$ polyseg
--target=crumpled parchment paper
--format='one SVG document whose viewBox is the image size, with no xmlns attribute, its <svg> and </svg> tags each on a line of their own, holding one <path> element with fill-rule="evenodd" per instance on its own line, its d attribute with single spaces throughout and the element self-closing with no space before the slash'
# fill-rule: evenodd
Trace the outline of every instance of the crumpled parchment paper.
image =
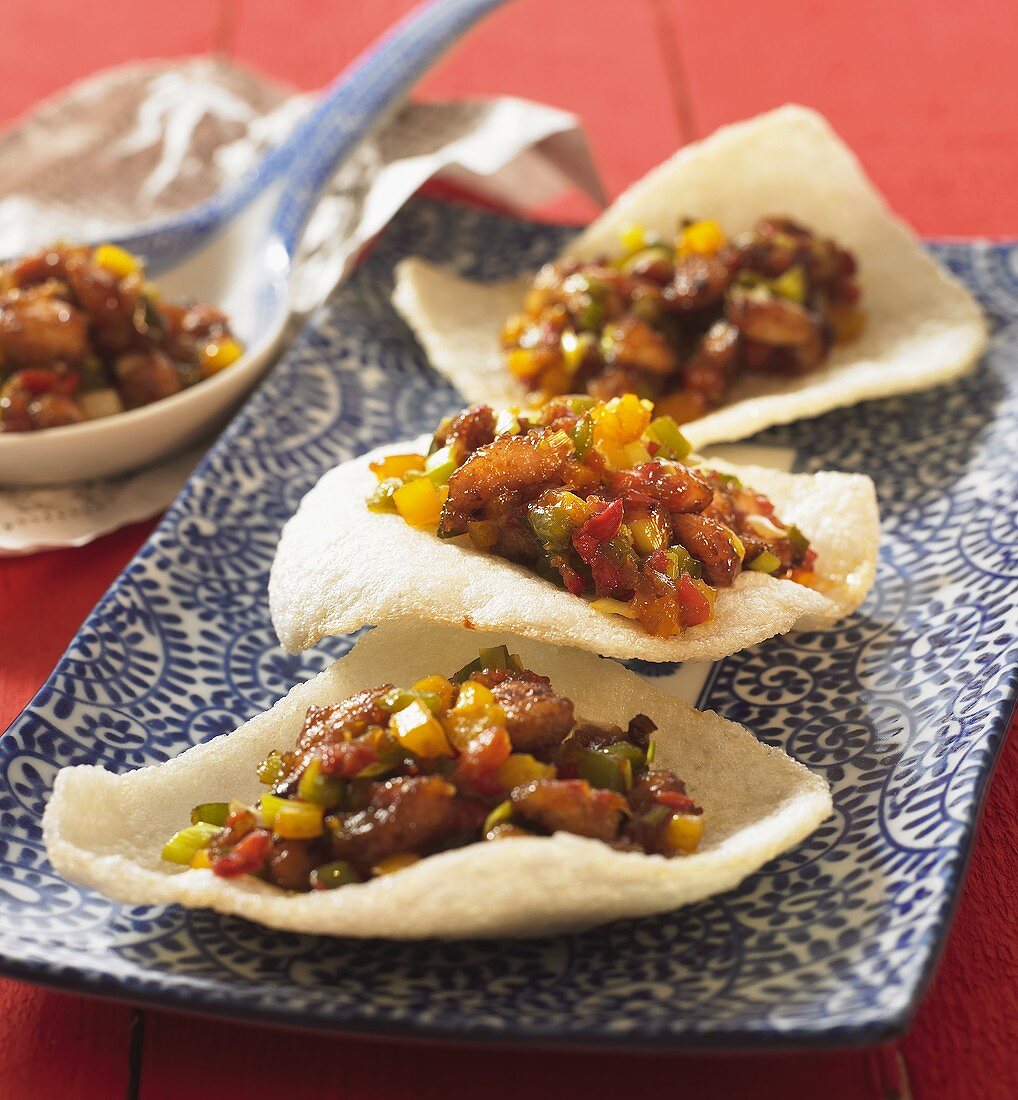
<svg viewBox="0 0 1018 1100">
<path fill-rule="evenodd" d="M 313 102 L 221 58 L 202 58 L 180 63 L 132 65 L 97 75 L 47 102 L 0 139 L 0 257 L 14 256 L 58 239 L 94 240 L 189 209 L 241 174 L 286 134 Z M 505 96 L 491 100 L 406 105 L 364 141 L 340 169 L 309 222 L 296 274 L 294 326 L 332 291 L 352 265 L 361 246 L 383 228 L 405 201 L 426 181 L 440 173 L 520 213 L 547 200 L 572 184 L 600 203 L 604 198 L 576 117 L 558 109 Z M 161 511 L 173 498 L 201 456 L 200 449 L 124 477 L 77 486 L 46 489 L 0 488 L 0 556 L 77 545 Z"/>
</svg>

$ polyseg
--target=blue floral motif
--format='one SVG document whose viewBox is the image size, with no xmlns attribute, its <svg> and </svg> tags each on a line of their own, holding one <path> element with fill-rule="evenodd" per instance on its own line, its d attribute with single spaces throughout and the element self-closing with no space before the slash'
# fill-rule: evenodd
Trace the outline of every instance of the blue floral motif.
<svg viewBox="0 0 1018 1100">
<path fill-rule="evenodd" d="M 773 861 L 736 890 L 684 910 L 574 935 L 515 943 L 348 941 L 282 934 L 209 912 L 118 905 L 56 877 L 45 858 L 39 820 L 58 766 L 92 761 L 119 771 L 159 762 L 250 717 L 347 650 L 351 639 L 333 639 L 297 658 L 279 650 L 268 618 L 265 585 L 279 528 L 325 469 L 380 443 L 417 434 L 457 406 L 456 395 L 430 369 L 389 303 L 393 265 L 416 253 L 476 277 L 499 278 L 537 265 L 555 252 L 568 231 L 417 201 L 402 214 L 355 277 L 324 307 L 213 449 L 151 538 L 85 623 L 53 675 L 0 745 L 0 969 L 17 976 L 150 1002 L 322 1028 L 496 1039 L 663 1046 L 810 1044 L 881 1038 L 906 1024 L 941 944 L 972 837 L 976 810 L 1004 733 L 1015 687 L 1017 563 L 1013 472 L 1018 464 L 1018 248 L 959 244 L 932 246 L 993 314 L 991 353 L 970 378 L 929 393 L 864 404 L 762 434 L 757 441 L 796 450 L 800 468 L 862 470 L 876 479 L 886 529 L 876 587 L 859 614 L 833 631 L 780 637 L 713 666 L 698 701 L 745 725 L 825 776 L 834 790 L 835 814 L 805 844 Z M 631 663 L 641 673 L 667 683 L 676 667 Z"/>
</svg>

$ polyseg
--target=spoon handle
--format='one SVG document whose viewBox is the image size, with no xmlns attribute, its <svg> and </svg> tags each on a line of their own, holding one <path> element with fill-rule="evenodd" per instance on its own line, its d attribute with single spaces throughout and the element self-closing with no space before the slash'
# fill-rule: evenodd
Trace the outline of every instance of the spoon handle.
<svg viewBox="0 0 1018 1100">
<path fill-rule="evenodd" d="M 428 0 L 419 4 L 345 69 L 318 103 L 287 137 L 236 183 L 185 214 L 119 238 L 119 242 L 144 256 L 154 274 L 174 266 L 205 244 L 270 185 L 285 179 L 285 189 L 272 221 L 272 234 L 292 256 L 304 225 L 319 196 L 341 162 L 380 121 L 386 112 L 396 107 L 410 88 L 473 24 L 507 0 Z"/>
<path fill-rule="evenodd" d="M 506 0 L 434 0 L 416 7 L 394 26 L 375 46 L 360 56 L 334 84 L 320 104 L 305 117 L 278 151 L 286 160 L 286 187 L 273 219 L 272 228 L 290 254 L 295 251 L 305 224 L 320 195 L 344 159 L 369 132 L 379 125 L 430 67 L 478 20 Z"/>
</svg>

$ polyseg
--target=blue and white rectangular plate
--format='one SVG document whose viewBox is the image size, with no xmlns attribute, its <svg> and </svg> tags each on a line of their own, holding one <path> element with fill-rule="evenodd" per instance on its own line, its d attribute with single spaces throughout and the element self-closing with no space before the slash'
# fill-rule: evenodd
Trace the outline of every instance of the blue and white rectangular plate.
<svg viewBox="0 0 1018 1100">
<path fill-rule="evenodd" d="M 766 433 L 753 442 L 793 450 L 800 469 L 834 468 L 869 473 L 877 482 L 886 532 L 877 585 L 861 611 L 834 631 L 776 638 L 713 667 L 698 701 L 745 725 L 825 776 L 834 790 L 836 813 L 808 842 L 765 867 L 735 891 L 665 916 L 618 923 L 588 933 L 512 943 L 350 941 L 281 934 L 206 911 L 121 906 L 58 878 L 47 863 L 40 832 L 43 807 L 59 766 L 94 762 L 118 771 L 158 763 L 253 716 L 349 647 L 342 638 L 295 658 L 276 646 L 267 610 L 266 580 L 281 525 L 326 468 L 388 440 L 415 436 L 459 404 L 453 392 L 436 378 L 389 302 L 394 262 L 413 253 L 487 279 L 531 269 L 556 252 L 568 232 L 419 200 L 406 209 L 356 275 L 317 316 L 204 461 L 149 541 L 89 617 L 46 685 L 0 743 L 0 971 L 15 977 L 167 1007 L 337 1031 L 526 1043 L 642 1047 L 824 1045 L 880 1041 L 904 1028 L 930 975 L 959 892 L 981 800 L 1008 724 L 1015 686 L 1018 515 L 1013 482 L 1018 462 L 1018 248 L 951 243 L 933 249 L 979 296 L 996 323 L 991 352 L 973 375 L 947 389 L 867 404 Z M 646 676 L 676 676 L 672 666 L 639 666 Z"/>
</svg>

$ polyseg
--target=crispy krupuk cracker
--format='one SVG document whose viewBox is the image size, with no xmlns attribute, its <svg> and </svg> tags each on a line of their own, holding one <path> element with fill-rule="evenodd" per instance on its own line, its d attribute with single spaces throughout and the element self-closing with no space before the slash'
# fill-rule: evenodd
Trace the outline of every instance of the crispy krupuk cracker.
<svg viewBox="0 0 1018 1100">
<path fill-rule="evenodd" d="M 171 761 L 118 776 L 90 764 L 61 771 L 43 821 L 50 862 L 63 875 L 125 904 L 177 904 L 240 916 L 280 930 L 327 935 L 413 939 L 542 935 L 670 910 L 737 886 L 747 876 L 809 835 L 832 812 L 828 785 L 779 750 L 759 743 L 747 730 L 710 712 L 700 713 L 618 665 L 586 653 L 500 635 L 406 622 L 379 628 L 360 640 L 347 656 L 232 733 L 190 749 Z M 657 723 L 655 761 L 683 777 L 690 797 L 704 808 L 704 833 L 694 854 L 672 858 L 616 850 L 601 841 L 565 833 L 477 843 L 424 858 L 398 872 L 339 889 L 289 894 L 250 875 L 222 879 L 209 870 L 179 868 L 161 858 L 163 846 L 199 802 L 236 797 L 252 803 L 262 794 L 255 768 L 273 750 L 293 745 L 310 705 L 324 706 L 379 683 L 411 683 L 436 672 L 449 672 L 476 657 L 479 647 L 508 644 L 526 666 L 550 677 L 555 690 L 574 701 L 577 714 L 593 722 L 625 725 L 634 714 L 645 713 Z"/>
<path fill-rule="evenodd" d="M 857 257 L 865 325 L 856 339 L 835 346 L 820 366 L 798 377 L 749 372 L 737 380 L 721 407 L 685 424 L 683 430 L 697 450 L 711 443 L 743 439 L 769 426 L 811 417 L 865 400 L 925 389 L 954 379 L 972 368 L 986 346 L 987 330 L 983 312 L 964 287 L 928 254 L 913 231 L 890 211 L 853 154 L 818 113 L 803 107 L 788 106 L 726 128 L 685 148 L 637 182 L 565 249 L 564 257 L 585 261 L 618 254 L 621 231 L 635 223 L 666 242 L 674 238 L 682 217 L 714 220 L 729 236 L 749 229 L 761 218 L 783 214 L 836 241 Z M 531 271 L 505 283 L 480 284 L 413 258 L 399 266 L 393 302 L 419 339 L 435 369 L 452 382 L 467 400 L 502 406 L 524 402 L 528 396 L 508 370 L 498 336 L 507 318 L 520 309 Z"/>
</svg>

